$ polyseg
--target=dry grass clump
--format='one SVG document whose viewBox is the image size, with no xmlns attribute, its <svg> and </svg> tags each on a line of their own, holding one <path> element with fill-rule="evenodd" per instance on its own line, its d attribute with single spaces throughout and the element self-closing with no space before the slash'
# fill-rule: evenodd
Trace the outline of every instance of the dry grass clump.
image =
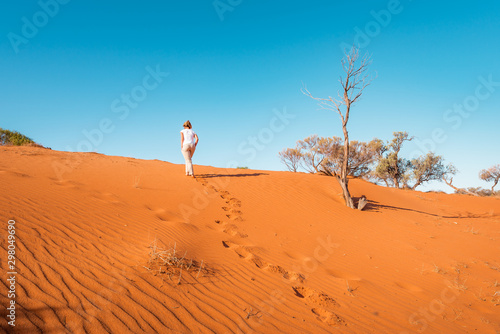
<svg viewBox="0 0 500 334">
<path fill-rule="evenodd" d="M 202 260 L 200 262 L 196 260 L 187 258 L 187 250 L 183 253 L 177 250 L 176 242 L 172 248 L 172 246 L 164 247 L 158 245 L 158 241 L 156 238 L 149 246 L 150 250 L 148 264 L 149 265 L 144 267 L 155 275 L 163 275 L 162 279 L 167 278 L 176 284 L 181 284 L 181 279 L 186 283 L 192 283 L 197 282 L 198 278 L 213 274 L 215 271 L 207 267 Z"/>
</svg>

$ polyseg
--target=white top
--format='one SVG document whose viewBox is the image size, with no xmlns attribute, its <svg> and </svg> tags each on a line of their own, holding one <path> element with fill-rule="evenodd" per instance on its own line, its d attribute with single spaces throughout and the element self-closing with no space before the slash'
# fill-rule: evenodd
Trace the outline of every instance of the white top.
<svg viewBox="0 0 500 334">
<path fill-rule="evenodd" d="M 195 132 L 191 129 L 182 129 L 184 130 L 180 131 L 184 136 L 184 140 L 183 144 L 194 144 L 195 142 Z"/>
</svg>

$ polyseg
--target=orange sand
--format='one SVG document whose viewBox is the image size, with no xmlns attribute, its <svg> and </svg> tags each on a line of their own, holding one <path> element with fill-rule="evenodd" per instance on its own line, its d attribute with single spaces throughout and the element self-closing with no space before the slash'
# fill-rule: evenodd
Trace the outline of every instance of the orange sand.
<svg viewBox="0 0 500 334">
<path fill-rule="evenodd" d="M 2 332 L 33 333 L 403 333 L 500 333 L 500 199 L 390 189 L 355 179 L 350 182 L 351 195 L 358 197 L 364 194 L 370 202 L 365 212 L 344 207 L 339 186 L 334 178 L 298 173 L 231 169 L 195 166 L 196 179 L 185 177 L 183 165 L 88 153 L 68 153 L 28 147 L 0 147 L 0 200 L 2 288 L 0 294 Z M 168 275 L 154 270 L 148 262 L 151 243 L 156 239 L 158 245 L 174 245 L 182 255 L 205 265 L 200 275 L 194 270 Z M 16 328 L 7 325 L 7 221 L 16 220 Z"/>
</svg>

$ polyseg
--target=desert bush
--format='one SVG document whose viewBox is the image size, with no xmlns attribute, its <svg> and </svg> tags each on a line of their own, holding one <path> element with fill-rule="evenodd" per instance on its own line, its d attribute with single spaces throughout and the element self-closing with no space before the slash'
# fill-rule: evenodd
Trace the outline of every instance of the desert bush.
<svg viewBox="0 0 500 334">
<path fill-rule="evenodd" d="M 200 275 L 212 274 L 216 271 L 208 268 L 206 264 L 203 263 L 203 260 L 200 262 L 186 257 L 187 252 L 182 253 L 177 250 L 177 245 L 165 247 L 158 245 L 158 241 L 156 238 L 149 246 L 150 250 L 149 255 L 148 266 L 144 267 L 155 275 L 164 275 L 176 284 L 180 284 L 183 277 L 182 272 L 192 274 L 196 273 L 195 279 L 198 279 Z M 186 275 L 184 275 L 184 279 L 186 280 Z"/>
<path fill-rule="evenodd" d="M 428 152 L 425 156 L 421 156 L 411 161 L 411 165 L 412 179 L 414 180 L 414 184 L 411 188 L 413 191 L 418 186 L 425 182 L 427 182 L 435 180 L 440 181 L 448 175 L 457 173 L 454 166 L 450 164 L 445 166 L 442 156 L 436 155 L 432 152 Z"/>
<path fill-rule="evenodd" d="M 446 181 L 448 176 L 453 175 L 457 172 L 455 168 L 452 164 L 445 165 L 443 157 L 430 152 L 425 155 L 409 160 L 400 156 L 400 151 L 405 141 L 410 141 L 414 138 L 409 136 L 407 132 L 393 132 L 394 138 L 389 142 L 379 151 L 383 152 L 380 157 L 377 166 L 370 176 L 378 182 L 384 182 L 386 186 L 390 186 L 398 188 L 402 187 L 414 190 L 423 183 L 435 180 L 438 181 Z"/>
<path fill-rule="evenodd" d="M 479 178 L 487 182 L 493 182 L 493 186 L 491 188 L 491 194 L 494 194 L 494 187 L 498 184 L 500 177 L 500 164 L 491 167 L 487 169 L 481 170 L 479 174 Z"/>
<path fill-rule="evenodd" d="M 297 172 L 300 166 L 301 161 L 303 157 L 300 149 L 296 148 L 292 149 L 293 148 L 287 148 L 282 151 L 278 154 L 282 163 L 284 163 L 289 171 L 296 172 Z"/>
<path fill-rule="evenodd" d="M 369 142 L 351 141 L 350 144 L 348 163 L 348 175 L 356 177 L 365 177 L 371 172 L 373 165 L 380 157 L 385 149 L 383 143 L 380 139 L 375 138 Z M 325 170 L 328 170 L 332 175 L 339 174 L 343 161 L 343 154 L 341 154 L 343 147 L 342 140 L 338 137 L 333 137 L 333 143 L 335 143 L 336 149 L 332 152 L 337 154 L 331 154 L 325 164 Z"/>
<path fill-rule="evenodd" d="M 318 173 L 323 171 L 322 167 L 327 159 L 331 149 L 330 144 L 332 140 L 331 138 L 327 138 L 319 137 L 317 135 L 313 135 L 297 142 L 297 149 L 301 152 L 302 162 L 303 166 L 305 170 L 311 173 Z"/>
<path fill-rule="evenodd" d="M 296 171 L 301 167 L 308 172 L 313 173 L 319 173 L 331 176 L 340 175 L 343 162 L 343 153 L 344 147 L 343 140 L 339 137 L 320 137 L 313 135 L 297 142 L 296 148 L 288 148 L 279 153 L 280 159 L 287 167 L 291 171 Z M 376 162 L 383 148 L 382 140 L 374 139 L 369 142 L 351 141 L 350 144 L 348 170 L 348 176 L 363 177 L 369 173 L 372 165 Z"/>
<path fill-rule="evenodd" d="M 32 139 L 16 131 L 12 131 L 0 128 L 0 145 L 4 145 L 25 146 L 41 146 L 37 144 L 32 140 Z"/>
<path fill-rule="evenodd" d="M 392 141 L 388 142 L 383 151 L 385 154 L 380 157 L 377 166 L 371 175 L 375 179 L 378 181 L 383 181 L 386 186 L 392 186 L 398 188 L 402 185 L 407 185 L 409 178 L 409 171 L 412 163 L 408 160 L 399 156 L 400 151 L 404 142 L 406 141 L 410 141 L 414 138 L 409 136 L 407 132 L 394 132 Z"/>
<path fill-rule="evenodd" d="M 462 189 L 458 189 L 454 192 L 460 194 L 473 194 L 479 196 L 485 197 L 492 196 L 496 196 L 496 197 L 500 196 L 500 191 L 493 191 L 493 192 L 489 189 L 485 189 L 481 187 L 467 187 L 469 188 Z"/>
</svg>

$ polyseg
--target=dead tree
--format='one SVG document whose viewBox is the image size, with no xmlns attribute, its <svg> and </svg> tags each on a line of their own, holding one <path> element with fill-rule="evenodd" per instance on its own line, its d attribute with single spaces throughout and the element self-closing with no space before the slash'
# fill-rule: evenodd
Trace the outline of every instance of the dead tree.
<svg viewBox="0 0 500 334">
<path fill-rule="evenodd" d="M 348 207 L 356 209 L 348 189 L 348 180 L 347 175 L 348 171 L 349 143 L 349 138 L 347 128 L 351 106 L 360 99 L 365 88 L 370 84 L 371 80 L 366 73 L 371 62 L 370 58 L 367 54 L 361 59 L 359 55 L 359 49 L 354 45 L 350 51 L 345 50 L 342 62 L 342 66 L 345 73 L 345 77 L 340 77 L 340 81 L 342 88 L 338 93 L 338 97 L 319 98 L 312 95 L 306 87 L 302 88 L 302 93 L 317 101 L 321 109 L 330 110 L 338 113 L 342 123 L 342 128 L 344 136 L 343 151 L 343 160 L 340 175 L 335 175 L 342 189 L 345 203 Z"/>
</svg>

